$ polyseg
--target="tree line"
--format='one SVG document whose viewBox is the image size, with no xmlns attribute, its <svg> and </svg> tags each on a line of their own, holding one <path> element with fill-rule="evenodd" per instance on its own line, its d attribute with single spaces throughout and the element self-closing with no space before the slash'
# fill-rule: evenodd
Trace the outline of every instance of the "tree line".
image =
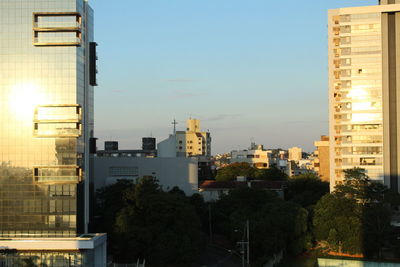
<svg viewBox="0 0 400 267">
<path fill-rule="evenodd" d="M 167 192 L 163 190 L 154 177 L 144 177 L 135 183 L 122 180 L 97 192 L 97 204 L 96 211 L 98 232 L 107 232 L 109 249 L 114 261 L 124 263 L 135 262 L 138 258 L 145 259 L 149 266 L 187 266 L 196 261 L 210 241 L 230 249 L 237 250 L 236 243 L 242 239 L 242 230 L 246 221 L 250 220 L 250 257 L 252 266 L 261 266 L 273 255 L 282 251 L 286 254 L 297 255 L 312 248 L 317 248 L 326 253 L 335 252 L 364 255 L 371 258 L 382 258 L 384 249 L 397 246 L 396 229 L 389 224 L 394 208 L 398 203 L 398 195 L 381 184 L 372 182 L 361 169 L 346 170 L 345 183 L 336 187 L 335 193 L 329 194 L 329 184 L 320 180 L 317 175 L 307 174 L 292 178 L 279 174 L 280 178 L 270 178 L 265 174 L 281 172 L 277 169 L 269 169 L 258 172 L 245 165 L 234 164 L 218 172 L 216 180 L 233 180 L 238 174 L 250 177 L 263 174 L 265 180 L 285 180 L 285 199 L 281 199 L 273 192 L 250 188 L 241 188 L 233 190 L 213 203 L 205 203 L 201 195 L 186 196 L 178 187 Z M 245 175 L 253 171 L 253 176 Z"/>
</svg>

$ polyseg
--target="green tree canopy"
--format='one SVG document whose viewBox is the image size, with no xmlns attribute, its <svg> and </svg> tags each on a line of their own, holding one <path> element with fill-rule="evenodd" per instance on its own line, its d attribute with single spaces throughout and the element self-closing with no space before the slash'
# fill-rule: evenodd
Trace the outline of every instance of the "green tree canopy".
<svg viewBox="0 0 400 267">
<path fill-rule="evenodd" d="M 269 257 L 278 252 L 284 250 L 295 254 L 301 252 L 310 245 L 310 240 L 307 235 L 307 220 L 308 212 L 295 203 L 287 202 L 280 199 L 274 194 L 263 190 L 259 190 L 248 188 L 239 188 L 241 189 L 232 190 L 228 195 L 224 196 L 212 206 L 213 222 L 213 230 L 217 233 L 227 237 L 233 244 L 242 238 L 242 230 L 245 224 L 246 220 L 250 220 L 250 232 L 251 240 L 250 245 L 252 263 L 256 266 L 261 265 L 267 261 Z"/>
<path fill-rule="evenodd" d="M 115 261 L 124 262 L 135 262 L 139 258 L 154 266 L 186 266 L 198 256 L 204 243 L 204 236 L 201 230 L 201 224 L 195 208 L 191 203 L 191 198 L 186 197 L 182 191 L 176 188 L 168 192 L 162 191 L 156 179 L 152 177 L 144 177 L 136 184 L 131 185 L 127 189 L 122 186 L 127 185 L 127 181 L 121 181 L 114 185 L 101 190 L 100 203 L 106 203 L 111 206 L 120 205 L 113 225 L 107 224 L 107 232 L 111 234 L 111 251 Z M 103 214 L 110 214 L 110 211 L 103 211 Z M 193 201 L 200 202 L 201 198 Z M 109 209 L 103 204 L 104 209 Z"/>
<path fill-rule="evenodd" d="M 238 163 L 233 163 L 225 167 L 221 168 L 217 170 L 216 180 L 219 181 L 229 181 L 234 180 L 239 176 L 244 176 L 248 178 L 254 178 L 257 171 L 257 169 L 253 167 L 248 163 L 242 162 L 236 162 Z"/>
<path fill-rule="evenodd" d="M 314 174 L 303 174 L 290 179 L 286 182 L 285 199 L 291 201 L 292 201 L 304 207 L 308 207 L 316 204 L 320 198 L 329 192 L 329 183 L 327 182 L 321 181 L 319 177 Z"/>
<path fill-rule="evenodd" d="M 337 185 L 333 193 L 325 196 L 318 202 L 315 208 L 315 214 L 313 223 L 315 235 L 318 241 L 325 243 L 331 250 L 350 253 L 361 253 L 369 257 L 382 258 L 382 248 L 393 242 L 392 238 L 396 235 L 390 235 L 393 230 L 390 224 L 392 212 L 391 206 L 397 206 L 399 202 L 399 195 L 380 183 L 371 181 L 363 169 L 357 168 L 345 170 L 345 178 L 342 184 Z"/>
<path fill-rule="evenodd" d="M 236 162 L 238 163 L 233 163 L 225 167 L 221 168 L 217 170 L 216 181 L 228 181 L 235 180 L 239 176 L 244 176 L 248 178 L 260 180 L 269 180 L 273 181 L 280 180 L 285 180 L 289 177 L 286 174 L 274 166 L 266 169 L 258 169 L 245 162 Z"/>
</svg>

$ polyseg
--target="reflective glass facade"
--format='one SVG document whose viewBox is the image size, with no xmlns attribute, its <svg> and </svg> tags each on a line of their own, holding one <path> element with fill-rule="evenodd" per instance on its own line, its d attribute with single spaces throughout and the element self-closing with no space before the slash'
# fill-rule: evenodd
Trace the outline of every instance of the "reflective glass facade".
<svg viewBox="0 0 400 267">
<path fill-rule="evenodd" d="M 371 179 L 384 182 L 383 155 L 383 121 L 382 72 L 382 49 L 381 12 L 349 13 L 334 10 L 329 17 L 329 52 L 330 92 L 330 119 L 331 151 L 331 175 L 335 182 L 343 180 L 343 169 L 358 167 L 365 169 Z"/>
<path fill-rule="evenodd" d="M 89 85 L 89 44 L 93 39 L 93 26 L 92 11 L 85 0 L 0 0 L 0 200 L 0 237 L 71 237 L 85 231 L 85 195 L 88 191 L 85 179 L 88 175 L 88 141 L 93 131 L 93 87 Z"/>
</svg>

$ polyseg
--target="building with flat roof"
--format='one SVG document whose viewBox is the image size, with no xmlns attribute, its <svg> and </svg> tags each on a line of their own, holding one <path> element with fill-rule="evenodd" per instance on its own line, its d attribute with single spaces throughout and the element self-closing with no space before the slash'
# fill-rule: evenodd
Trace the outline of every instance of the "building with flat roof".
<svg viewBox="0 0 400 267">
<path fill-rule="evenodd" d="M 303 158 L 302 155 L 302 148 L 297 147 L 293 147 L 288 149 L 288 161 L 295 161 L 297 163 Z"/>
<path fill-rule="evenodd" d="M 156 178 L 163 189 L 168 191 L 174 187 L 178 187 L 185 192 L 186 195 L 192 195 L 198 191 L 198 162 L 197 158 L 187 158 L 183 157 L 167 158 L 153 157 L 155 158 L 141 157 L 131 157 L 127 156 L 111 157 L 105 156 L 101 154 L 97 154 L 93 159 L 94 191 L 112 184 L 122 179 L 129 180 L 135 182 L 140 178 L 147 176 L 152 176 Z"/>
<path fill-rule="evenodd" d="M 0 265 L 17 266 L 20 258 L 30 258 L 37 266 L 106 266 L 105 252 L 95 262 L 91 260 L 89 254 L 105 250 L 106 236 L 89 235 L 89 158 L 90 140 L 93 136 L 93 87 L 96 83 L 96 45 L 93 41 L 93 12 L 86 0 L 1 0 L 0 11 L 2 35 L 0 41 L 0 96 L 0 247 L 12 253 L 4 253 L 0 255 Z M 48 241 L 50 239 L 56 245 L 52 246 Z"/>
<path fill-rule="evenodd" d="M 400 0 L 382 0 L 375 6 L 354 7 L 329 10 L 329 20 L 328 24 L 329 42 L 329 117 L 330 147 L 330 168 L 331 190 L 344 179 L 343 170 L 355 167 L 363 168 L 372 180 L 383 183 L 399 192 L 400 154 L 400 121 L 398 117 L 400 106 L 399 90 L 400 86 L 398 79 L 400 72 L 400 67 L 397 59 L 400 54 L 400 44 L 396 37 L 400 28 Z"/>
<path fill-rule="evenodd" d="M 232 163 L 240 162 L 244 162 L 248 163 L 253 167 L 261 169 L 265 169 L 270 167 L 270 163 L 271 153 L 273 153 L 269 150 L 265 150 L 263 146 L 264 145 L 257 145 L 254 143 L 252 143 L 249 149 L 243 150 L 235 150 L 231 152 L 230 161 Z"/>
<path fill-rule="evenodd" d="M 330 182 L 330 171 L 329 164 L 330 166 L 329 147 L 329 136 L 321 136 L 321 138 L 319 141 L 315 141 L 313 145 L 317 148 L 313 155 L 315 155 L 314 162 L 314 169 L 321 179 L 321 180 L 325 181 Z"/>
<path fill-rule="evenodd" d="M 209 132 L 205 132 L 201 131 L 200 125 L 200 121 L 196 119 L 187 119 L 187 126 L 186 131 L 176 131 L 176 149 L 178 154 L 182 153 L 183 154 L 188 157 L 195 156 L 200 156 L 211 157 L 211 137 Z"/>
</svg>

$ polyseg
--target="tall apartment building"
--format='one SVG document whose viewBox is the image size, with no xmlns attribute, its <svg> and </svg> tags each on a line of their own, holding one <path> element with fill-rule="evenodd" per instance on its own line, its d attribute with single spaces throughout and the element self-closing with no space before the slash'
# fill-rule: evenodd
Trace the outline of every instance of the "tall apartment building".
<svg viewBox="0 0 400 267">
<path fill-rule="evenodd" d="M 337 182 L 343 181 L 343 170 L 355 167 L 364 168 L 371 179 L 384 183 L 394 190 L 399 190 L 398 176 L 400 172 L 400 136 L 398 132 L 400 128 L 400 116 L 398 116 L 400 108 L 400 83 L 397 78 L 400 73 L 400 41 L 398 37 L 400 32 L 400 0 L 382 0 L 375 6 L 355 7 L 329 10 L 329 62 L 330 152 L 331 158 L 330 167 L 331 191 Z"/>
<path fill-rule="evenodd" d="M 197 119 L 187 119 L 187 126 L 186 131 L 176 131 L 176 148 L 178 154 L 183 154 L 188 157 L 195 156 L 202 156 L 211 157 L 211 137 L 209 132 L 202 132 L 200 126 L 200 121 Z"/>
<path fill-rule="evenodd" d="M 293 147 L 288 149 L 288 160 L 291 161 L 299 162 L 302 158 L 302 148 L 297 147 Z"/>
<path fill-rule="evenodd" d="M 93 41 L 93 12 L 86 0 L 0 0 L 0 217 L 0 248 L 8 250 L 0 255 L 0 266 L 22 266 L 20 260 L 29 260 L 38 266 L 105 266 L 106 235 L 88 234 L 89 216 L 89 141 L 93 134 L 93 87 L 96 83 L 96 45 Z"/>
</svg>

